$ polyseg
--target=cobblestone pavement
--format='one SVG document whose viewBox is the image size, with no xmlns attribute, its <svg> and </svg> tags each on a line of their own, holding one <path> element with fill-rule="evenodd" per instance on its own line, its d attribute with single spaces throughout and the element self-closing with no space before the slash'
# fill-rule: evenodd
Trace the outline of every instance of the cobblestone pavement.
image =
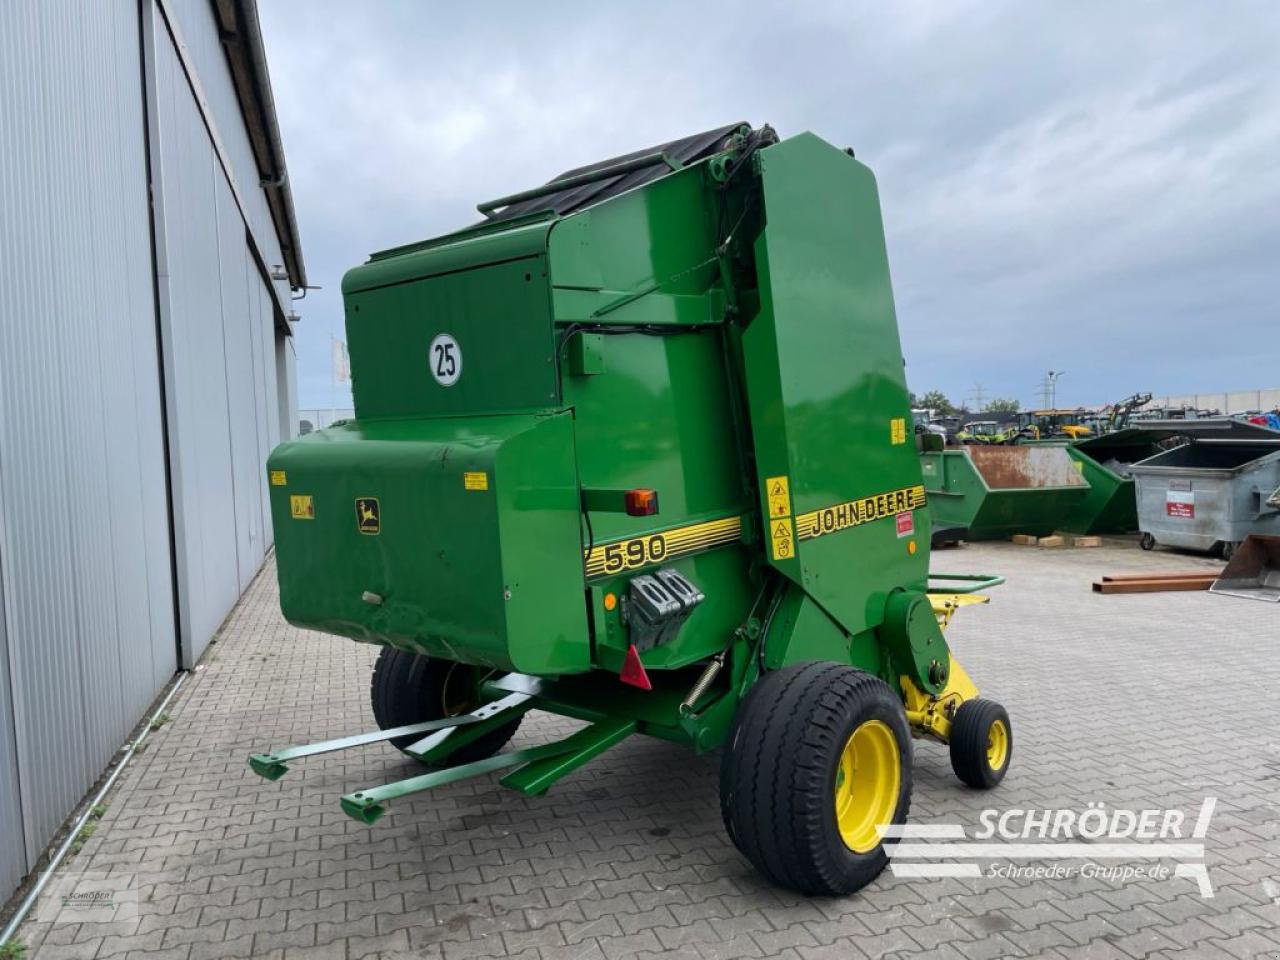
<svg viewBox="0 0 1280 960">
<path fill-rule="evenodd" d="M 1120 546 L 1056 551 L 998 543 L 938 553 L 934 570 L 1003 572 L 1009 579 L 988 605 L 959 612 L 950 641 L 986 695 L 1003 701 L 1013 717 L 1017 745 L 1010 775 L 994 794 L 967 791 L 952 777 L 944 747 L 918 743 L 912 823 L 962 822 L 973 832 L 982 808 L 1179 807 L 1193 816 L 1206 795 L 1219 798 L 1205 850 L 1215 897 L 1203 899 L 1188 878 L 1118 884 L 1094 877 L 1057 880 L 881 878 L 861 894 L 842 899 L 805 899 L 768 887 L 724 837 L 717 806 L 717 761 L 647 737 L 624 742 L 541 798 L 527 799 L 488 780 L 464 782 L 393 804 L 383 822 L 367 828 L 341 814 L 340 794 L 411 774 L 412 766 L 383 744 L 305 761 L 274 785 L 252 775 L 244 762 L 249 751 L 354 732 L 371 726 L 366 690 L 375 649 L 287 627 L 278 613 L 273 567 L 264 570 L 170 710 L 173 718 L 124 774 L 96 833 L 70 864 L 72 870 L 108 871 L 142 896 L 138 918 L 110 923 L 28 923 L 23 933 L 38 960 L 65 958 L 362 957 L 685 958 L 1041 957 L 1280 957 L 1280 718 L 1280 607 L 1198 593 L 1099 596 L 1088 585 L 1102 571 L 1215 567 L 1204 559 Z M 527 746 L 562 734 L 568 723 L 539 713 L 526 721 L 514 743 Z"/>
</svg>

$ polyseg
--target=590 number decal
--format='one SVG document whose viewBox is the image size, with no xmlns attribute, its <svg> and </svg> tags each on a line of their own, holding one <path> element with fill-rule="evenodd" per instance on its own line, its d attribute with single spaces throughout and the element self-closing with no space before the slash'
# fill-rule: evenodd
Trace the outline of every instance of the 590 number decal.
<svg viewBox="0 0 1280 960">
<path fill-rule="evenodd" d="M 603 547 L 603 572 L 608 573 L 615 573 L 653 563 L 658 563 L 667 557 L 668 551 L 665 537 L 661 534 L 655 534 L 647 538 L 639 538 L 608 544 Z"/>
<path fill-rule="evenodd" d="M 597 545 L 591 551 L 586 560 L 586 573 L 589 578 L 611 575 L 673 559 L 739 539 L 741 532 L 741 517 L 731 517 L 686 526 L 648 535 Z"/>
</svg>

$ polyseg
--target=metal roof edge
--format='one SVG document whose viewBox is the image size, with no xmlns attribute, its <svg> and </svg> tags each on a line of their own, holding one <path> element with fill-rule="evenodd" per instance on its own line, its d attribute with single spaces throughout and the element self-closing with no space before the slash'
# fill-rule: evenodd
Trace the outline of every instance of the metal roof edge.
<svg viewBox="0 0 1280 960">
<path fill-rule="evenodd" d="M 280 244 L 291 288 L 300 291 L 308 286 L 292 196 L 260 27 L 256 0 L 211 0 L 220 33 L 220 37 L 231 71 L 234 86 L 259 171 L 260 187 L 264 190 Z"/>
</svg>

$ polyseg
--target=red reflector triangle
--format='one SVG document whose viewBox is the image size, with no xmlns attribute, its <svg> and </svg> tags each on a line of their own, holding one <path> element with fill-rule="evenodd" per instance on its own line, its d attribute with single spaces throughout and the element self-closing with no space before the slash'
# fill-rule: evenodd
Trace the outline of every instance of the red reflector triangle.
<svg viewBox="0 0 1280 960">
<path fill-rule="evenodd" d="M 620 675 L 620 680 L 625 683 L 647 691 L 652 690 L 652 685 L 645 670 L 636 647 L 633 643 L 629 648 Z"/>
</svg>

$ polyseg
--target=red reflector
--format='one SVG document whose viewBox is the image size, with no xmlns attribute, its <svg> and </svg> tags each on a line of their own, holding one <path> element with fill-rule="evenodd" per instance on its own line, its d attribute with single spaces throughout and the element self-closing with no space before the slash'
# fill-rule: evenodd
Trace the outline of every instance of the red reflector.
<svg viewBox="0 0 1280 960">
<path fill-rule="evenodd" d="M 636 516 L 650 516 L 658 513 L 658 496 L 655 490 L 647 488 L 639 488 L 626 491 L 625 498 L 625 507 L 627 515 Z"/>
<path fill-rule="evenodd" d="M 629 648 L 620 675 L 620 681 L 647 691 L 652 690 L 652 685 L 641 661 L 636 647 L 633 643 Z"/>
</svg>

